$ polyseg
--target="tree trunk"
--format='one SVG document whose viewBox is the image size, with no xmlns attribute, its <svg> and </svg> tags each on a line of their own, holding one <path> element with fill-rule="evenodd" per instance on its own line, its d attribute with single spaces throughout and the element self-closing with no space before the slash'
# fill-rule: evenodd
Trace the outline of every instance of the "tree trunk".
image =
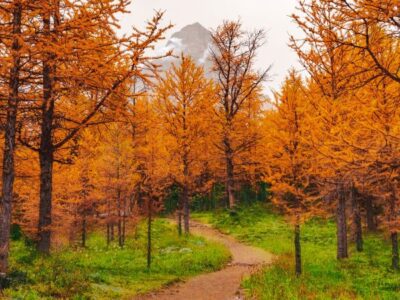
<svg viewBox="0 0 400 300">
<path fill-rule="evenodd" d="M 122 210 L 121 203 L 121 192 L 119 188 L 118 187 L 117 194 L 117 200 L 118 218 L 117 228 L 118 234 L 118 243 L 121 248 L 123 247 L 122 234 L 122 223 L 121 208 Z"/>
<path fill-rule="evenodd" d="M 295 234 L 294 238 L 295 250 L 295 271 L 297 276 L 301 275 L 302 271 L 301 252 L 300 233 L 300 226 L 301 225 L 297 224 L 295 226 Z"/>
<path fill-rule="evenodd" d="M 338 198 L 337 213 L 337 259 L 343 259 L 348 257 L 347 233 L 346 208 L 346 198 L 345 191 L 341 188 L 338 195 L 339 199 Z"/>
<path fill-rule="evenodd" d="M 111 222 L 110 227 L 110 241 L 114 241 L 114 222 Z"/>
<path fill-rule="evenodd" d="M 52 205 L 52 175 L 54 159 L 54 151 L 52 141 L 54 111 L 53 80 L 55 66 L 50 63 L 54 58 L 54 54 L 50 53 L 45 53 L 43 60 L 43 102 L 41 108 L 42 119 L 41 122 L 41 130 L 39 156 L 40 164 L 40 194 L 39 215 L 38 238 L 37 248 L 39 252 L 46 254 L 50 252 L 51 241 Z M 50 37 L 51 33 L 51 29 L 50 12 L 46 12 L 43 16 L 43 29 L 44 35 Z"/>
<path fill-rule="evenodd" d="M 392 267 L 395 271 L 399 270 L 399 259 L 398 240 L 398 236 L 397 231 L 393 231 L 391 232 L 392 252 Z M 392 222 L 396 222 L 398 217 L 398 213 L 396 205 L 396 192 L 395 187 L 392 183 L 391 187 L 392 191 L 389 204 L 389 221 Z"/>
<path fill-rule="evenodd" d="M 107 245 L 108 247 L 111 241 L 111 230 L 110 225 L 111 224 L 107 223 Z"/>
<path fill-rule="evenodd" d="M 50 250 L 51 242 L 51 237 L 52 211 L 52 182 L 53 160 L 53 153 L 51 149 L 47 151 L 46 147 L 51 147 L 50 145 L 48 146 L 42 146 L 43 150 L 39 152 L 40 162 L 40 193 L 39 216 L 38 241 L 37 248 L 39 252 L 45 254 L 49 254 Z M 45 141 L 42 144 L 44 145 L 48 143 Z"/>
<path fill-rule="evenodd" d="M 235 202 L 234 187 L 234 170 L 233 157 L 233 153 L 230 142 L 228 138 L 225 138 L 224 142 L 225 146 L 225 150 L 226 170 L 226 191 L 228 208 L 233 209 L 235 208 L 236 200 Z"/>
<path fill-rule="evenodd" d="M 185 186 L 183 189 L 183 225 L 185 233 L 185 234 L 189 234 L 189 217 L 190 219 L 189 212 L 190 208 L 189 207 L 189 195 L 187 186 L 185 184 Z"/>
<path fill-rule="evenodd" d="M 21 3 L 17 1 L 13 11 L 13 41 L 12 45 L 13 65 L 10 72 L 10 83 L 9 81 L 10 91 L 7 106 L 7 117 L 5 127 L 5 134 L 3 158 L 2 183 L 2 195 L 0 205 L 0 277 L 5 275 L 8 271 L 9 238 L 10 234 L 10 229 L 12 210 L 13 194 L 14 180 L 15 174 L 14 159 L 15 145 L 16 127 L 18 104 L 19 91 L 20 79 L 19 81 L 20 63 L 20 57 L 19 53 L 20 48 L 18 36 L 21 34 L 21 25 L 22 7 Z"/>
<path fill-rule="evenodd" d="M 87 222 L 86 217 L 87 216 L 83 215 L 82 222 L 82 247 L 84 248 L 86 247 L 87 231 Z"/>
<path fill-rule="evenodd" d="M 152 221 L 152 203 L 151 196 L 148 200 L 148 213 L 147 240 L 147 268 L 150 269 L 151 265 L 152 243 L 151 245 L 152 239 L 151 231 Z"/>
<path fill-rule="evenodd" d="M 374 218 L 375 216 L 373 202 L 373 197 L 369 196 L 367 196 L 365 200 L 366 218 L 366 222 L 368 231 L 373 232 L 377 230 L 376 222 L 375 222 Z"/>
<path fill-rule="evenodd" d="M 360 209 L 360 205 L 359 201 L 356 196 L 356 191 L 354 187 L 352 187 L 351 192 L 352 211 L 353 215 L 353 223 L 354 239 L 356 244 L 356 248 L 359 252 L 363 251 L 363 246 L 362 227 L 361 214 Z"/>
<path fill-rule="evenodd" d="M 392 251 L 392 268 L 395 270 L 399 270 L 399 257 L 398 240 L 398 236 L 397 232 L 393 232 L 391 233 Z"/>
<path fill-rule="evenodd" d="M 122 246 L 120 247 L 124 247 L 125 243 L 126 233 L 126 228 L 127 210 L 127 202 L 125 196 L 123 202 L 123 207 L 122 214 L 123 212 L 122 219 L 122 237 L 121 241 Z"/>
<path fill-rule="evenodd" d="M 182 234 L 182 213 L 181 209 L 178 209 L 178 233 L 180 237 Z"/>
</svg>

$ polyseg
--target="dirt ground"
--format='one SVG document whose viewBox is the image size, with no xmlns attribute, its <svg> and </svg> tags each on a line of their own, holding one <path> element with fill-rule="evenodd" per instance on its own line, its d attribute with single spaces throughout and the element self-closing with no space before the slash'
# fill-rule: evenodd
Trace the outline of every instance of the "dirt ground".
<svg viewBox="0 0 400 300">
<path fill-rule="evenodd" d="M 185 282 L 174 285 L 158 292 L 134 298 L 138 300 L 148 300 L 152 299 L 163 300 L 220 300 L 243 299 L 240 290 L 240 284 L 244 276 L 249 275 L 262 265 L 271 263 L 274 257 L 273 255 L 258 248 L 245 245 L 237 241 L 231 237 L 223 234 L 207 225 L 195 222 L 191 222 L 191 231 L 193 234 L 200 235 L 209 240 L 215 241 L 224 244 L 230 251 L 232 255 L 232 261 L 223 269 L 219 271 L 200 275 L 190 279 Z"/>
</svg>

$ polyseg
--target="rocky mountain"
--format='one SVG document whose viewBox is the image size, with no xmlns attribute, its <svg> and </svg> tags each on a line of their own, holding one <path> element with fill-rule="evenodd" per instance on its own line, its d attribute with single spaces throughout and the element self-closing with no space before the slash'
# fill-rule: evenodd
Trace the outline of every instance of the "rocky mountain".
<svg viewBox="0 0 400 300">
<path fill-rule="evenodd" d="M 199 23 L 193 23 L 195 24 L 188 25 L 184 27 L 179 31 L 173 34 L 166 44 L 164 50 L 173 50 L 174 55 L 178 56 L 182 53 L 191 56 L 197 64 L 203 65 L 207 69 L 209 68 L 210 64 L 208 60 L 209 49 L 211 42 L 211 32 L 205 28 Z M 176 58 L 168 58 L 165 63 L 165 68 L 172 62 L 176 61 Z"/>
</svg>

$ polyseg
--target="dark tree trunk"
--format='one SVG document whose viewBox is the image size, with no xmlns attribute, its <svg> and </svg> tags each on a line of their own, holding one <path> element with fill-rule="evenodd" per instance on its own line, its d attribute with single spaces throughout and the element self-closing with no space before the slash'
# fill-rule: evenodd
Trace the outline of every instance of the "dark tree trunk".
<svg viewBox="0 0 400 300">
<path fill-rule="evenodd" d="M 373 203 L 373 197 L 369 196 L 368 195 L 365 199 L 366 220 L 366 222 L 368 231 L 373 232 L 377 230 L 377 228 L 375 220 L 375 215 Z"/>
<path fill-rule="evenodd" d="M 300 226 L 301 225 L 297 224 L 295 226 L 294 236 L 295 254 L 295 271 L 297 276 L 301 275 L 302 271 L 301 252 L 300 233 Z"/>
<path fill-rule="evenodd" d="M 122 220 L 121 209 L 122 211 L 121 202 L 121 192 L 119 188 L 118 187 L 117 194 L 117 200 L 118 218 L 117 228 L 118 234 L 118 243 L 121 248 L 123 247 L 122 229 Z"/>
<path fill-rule="evenodd" d="M 121 242 L 122 246 L 120 247 L 124 247 L 125 243 L 126 233 L 126 228 L 127 210 L 127 203 L 126 198 L 124 198 L 123 203 L 123 209 L 122 214 L 123 212 L 122 219 L 122 237 Z"/>
<path fill-rule="evenodd" d="M 122 238 L 122 222 L 120 216 L 117 224 L 118 238 L 118 244 L 121 248 L 123 247 Z"/>
<path fill-rule="evenodd" d="M 50 144 L 42 136 L 43 143 L 41 144 L 49 146 L 43 146 L 39 154 L 40 160 L 40 193 L 39 216 L 38 239 L 37 249 L 40 253 L 49 254 L 50 250 L 51 242 L 51 237 L 52 211 L 52 187 L 53 155 Z M 49 151 L 46 150 L 50 147 Z"/>
<path fill-rule="evenodd" d="M 234 187 L 235 184 L 234 179 L 234 168 L 233 157 L 233 153 L 230 142 L 228 138 L 225 138 L 224 142 L 225 146 L 225 150 L 226 170 L 226 188 L 227 204 L 228 208 L 233 209 L 235 208 L 236 200 L 235 202 Z"/>
<path fill-rule="evenodd" d="M 83 215 L 82 222 L 82 247 L 84 248 L 86 247 L 87 233 L 87 222 L 86 217 L 87 216 Z"/>
<path fill-rule="evenodd" d="M 338 194 L 337 217 L 337 259 L 343 259 L 348 257 L 347 233 L 347 229 L 346 208 L 346 197 L 345 192 L 341 187 Z"/>
<path fill-rule="evenodd" d="M 110 225 L 111 224 L 107 223 L 107 245 L 108 247 L 111 241 L 111 230 Z"/>
<path fill-rule="evenodd" d="M 395 270 L 399 270 L 399 257 L 398 240 L 398 236 L 397 232 L 392 232 L 391 234 L 392 252 L 392 268 Z"/>
<path fill-rule="evenodd" d="M 14 163 L 15 141 L 18 104 L 19 91 L 20 79 L 19 81 L 20 65 L 20 57 L 19 53 L 20 48 L 18 36 L 21 32 L 21 27 L 22 5 L 18 0 L 13 10 L 13 41 L 12 46 L 13 58 L 12 67 L 10 73 L 10 83 L 9 81 L 10 91 L 7 106 L 7 115 L 5 127 L 5 134 L 3 158 L 2 183 L 2 195 L 0 205 L 0 277 L 5 275 L 8 270 L 9 239 L 10 233 L 10 228 L 12 211 L 13 193 L 15 170 Z"/>
<path fill-rule="evenodd" d="M 190 211 L 189 200 L 188 181 L 188 170 L 186 165 L 184 169 L 185 181 L 183 189 L 183 205 L 184 225 L 184 230 L 185 234 L 189 234 L 190 228 L 189 229 L 190 223 L 189 225 L 190 219 Z"/>
<path fill-rule="evenodd" d="M 110 241 L 114 241 L 114 235 L 115 237 L 114 232 L 114 224 L 115 223 L 111 222 L 110 227 Z"/>
<path fill-rule="evenodd" d="M 353 215 L 353 223 L 354 239 L 356 244 L 356 248 L 359 252 L 363 251 L 363 247 L 362 226 L 360 206 L 359 200 L 356 195 L 356 191 L 354 187 L 352 187 L 351 192 L 352 211 Z"/>
<path fill-rule="evenodd" d="M 41 108 L 41 113 L 42 117 L 41 124 L 41 130 L 39 156 L 40 164 L 40 194 L 39 215 L 38 238 L 37 250 L 41 253 L 48 254 L 50 251 L 51 242 L 52 206 L 52 186 L 54 155 L 54 151 L 52 141 L 53 128 L 54 108 L 53 86 L 54 82 L 53 78 L 55 70 L 55 65 L 51 63 L 54 59 L 54 54 L 50 53 L 45 53 L 43 60 L 43 102 Z M 43 31 L 45 36 L 50 37 L 51 33 L 51 14 L 47 11 L 43 16 Z"/>
<path fill-rule="evenodd" d="M 152 250 L 152 229 L 151 231 L 152 223 L 152 203 L 151 196 L 148 200 L 148 215 L 147 234 L 147 267 L 149 270 L 151 266 Z"/>
<path fill-rule="evenodd" d="M 182 213 L 181 209 L 178 209 L 178 233 L 180 237 L 182 234 Z"/>
<path fill-rule="evenodd" d="M 399 270 L 399 259 L 398 240 L 398 236 L 397 231 L 393 231 L 392 233 L 391 231 L 392 254 L 392 268 L 395 270 Z M 389 204 L 389 221 L 392 222 L 396 221 L 398 217 L 397 213 L 396 202 L 396 192 L 395 187 L 392 183 L 391 187 L 392 191 Z"/>
</svg>

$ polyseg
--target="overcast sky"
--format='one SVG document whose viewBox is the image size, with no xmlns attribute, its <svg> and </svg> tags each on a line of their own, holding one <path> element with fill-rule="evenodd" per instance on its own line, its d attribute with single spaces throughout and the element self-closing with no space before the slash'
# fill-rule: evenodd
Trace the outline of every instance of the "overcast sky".
<svg viewBox="0 0 400 300">
<path fill-rule="evenodd" d="M 263 69 L 272 64 L 272 72 L 271 70 L 272 81 L 267 84 L 267 89 L 273 88 L 278 89 L 288 69 L 292 66 L 298 66 L 296 55 L 293 52 L 287 45 L 288 44 L 289 34 L 296 34 L 298 31 L 289 16 L 295 11 L 296 0 L 181 0 L 133 0 L 130 9 L 131 13 L 123 16 L 121 20 L 123 32 L 129 32 L 131 25 L 140 26 L 153 15 L 154 10 L 162 10 L 166 11 L 165 18 L 166 23 L 170 22 L 176 26 L 167 34 L 167 38 L 175 32 L 180 30 L 184 26 L 198 22 L 208 29 L 215 28 L 225 19 L 236 19 L 240 18 L 245 29 L 258 29 L 262 28 L 266 30 L 268 39 L 266 45 L 260 50 L 259 55 L 258 68 Z"/>
</svg>

